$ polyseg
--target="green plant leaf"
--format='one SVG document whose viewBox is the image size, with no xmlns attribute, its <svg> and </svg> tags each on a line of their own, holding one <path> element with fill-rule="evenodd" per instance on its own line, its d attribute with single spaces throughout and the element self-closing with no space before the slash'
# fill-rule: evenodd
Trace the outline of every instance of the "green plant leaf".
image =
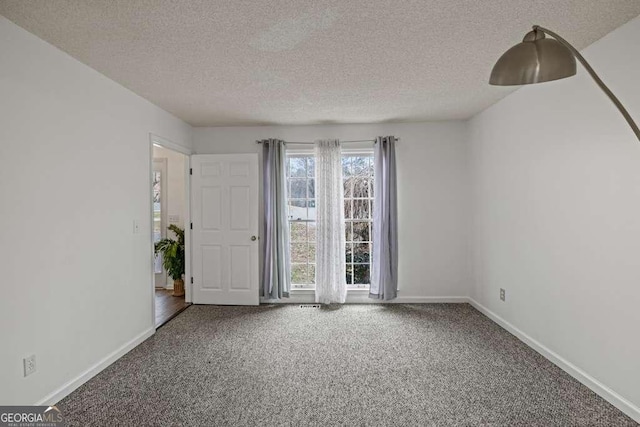
<svg viewBox="0 0 640 427">
<path fill-rule="evenodd" d="M 177 237 L 177 241 L 170 238 L 164 238 L 154 244 L 154 251 L 156 255 L 160 253 L 163 255 L 163 267 L 173 279 L 180 279 L 185 272 L 185 258 L 184 235 L 184 230 L 172 223 L 167 229 L 172 230 Z"/>
</svg>

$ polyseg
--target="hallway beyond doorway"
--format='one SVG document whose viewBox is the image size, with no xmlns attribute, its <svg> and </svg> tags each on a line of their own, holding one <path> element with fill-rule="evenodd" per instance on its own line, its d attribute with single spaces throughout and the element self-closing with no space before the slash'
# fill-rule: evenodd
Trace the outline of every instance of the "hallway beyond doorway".
<svg viewBox="0 0 640 427">
<path fill-rule="evenodd" d="M 184 295 L 179 297 L 173 296 L 171 290 L 170 290 L 160 288 L 155 290 L 155 324 L 156 328 L 160 327 L 188 307 L 191 303 L 186 303 Z"/>
</svg>

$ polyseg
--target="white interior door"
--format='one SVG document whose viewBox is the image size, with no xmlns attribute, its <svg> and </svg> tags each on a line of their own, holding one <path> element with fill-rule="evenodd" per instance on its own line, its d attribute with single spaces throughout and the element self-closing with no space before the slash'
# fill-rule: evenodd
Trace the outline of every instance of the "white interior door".
<svg viewBox="0 0 640 427">
<path fill-rule="evenodd" d="M 259 251 L 258 232 L 258 154 L 233 154 L 231 155 L 193 155 L 191 159 L 192 174 L 191 179 L 192 250 L 193 303 L 200 304 L 259 305 L 258 276 L 258 256 Z"/>
</svg>

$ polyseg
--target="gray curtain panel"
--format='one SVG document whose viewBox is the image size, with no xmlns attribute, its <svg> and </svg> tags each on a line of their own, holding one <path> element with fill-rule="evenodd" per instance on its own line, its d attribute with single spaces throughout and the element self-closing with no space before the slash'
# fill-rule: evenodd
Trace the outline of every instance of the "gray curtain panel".
<svg viewBox="0 0 640 427">
<path fill-rule="evenodd" d="M 374 161 L 374 191 L 375 197 L 373 211 L 373 245 L 371 283 L 369 297 L 384 300 L 391 300 L 397 297 L 398 255 L 397 206 L 397 192 L 395 146 L 395 137 L 389 136 L 376 138 Z"/>
<path fill-rule="evenodd" d="M 262 140 L 263 156 L 263 183 L 264 205 L 264 219 L 262 249 L 263 265 L 261 295 L 271 299 L 278 299 L 289 296 L 290 288 L 290 263 L 289 224 L 287 216 L 286 174 L 285 169 L 286 161 L 284 141 L 273 139 Z"/>
</svg>

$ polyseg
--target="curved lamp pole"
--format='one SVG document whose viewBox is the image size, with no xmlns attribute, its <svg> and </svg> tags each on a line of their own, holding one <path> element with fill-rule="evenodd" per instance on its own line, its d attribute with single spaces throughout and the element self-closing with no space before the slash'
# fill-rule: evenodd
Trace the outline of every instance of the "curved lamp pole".
<svg viewBox="0 0 640 427">
<path fill-rule="evenodd" d="M 530 84 L 556 80 L 576 75 L 576 58 L 584 67 L 597 84 L 605 93 L 618 109 L 640 141 L 640 129 L 621 102 L 604 83 L 585 59 L 572 45 L 560 36 L 552 31 L 534 24 L 533 30 L 526 34 L 522 42 L 516 45 L 504 53 L 495 64 L 490 77 L 490 84 L 504 86 Z M 554 38 L 552 39 L 546 38 L 545 33 Z"/>
</svg>

